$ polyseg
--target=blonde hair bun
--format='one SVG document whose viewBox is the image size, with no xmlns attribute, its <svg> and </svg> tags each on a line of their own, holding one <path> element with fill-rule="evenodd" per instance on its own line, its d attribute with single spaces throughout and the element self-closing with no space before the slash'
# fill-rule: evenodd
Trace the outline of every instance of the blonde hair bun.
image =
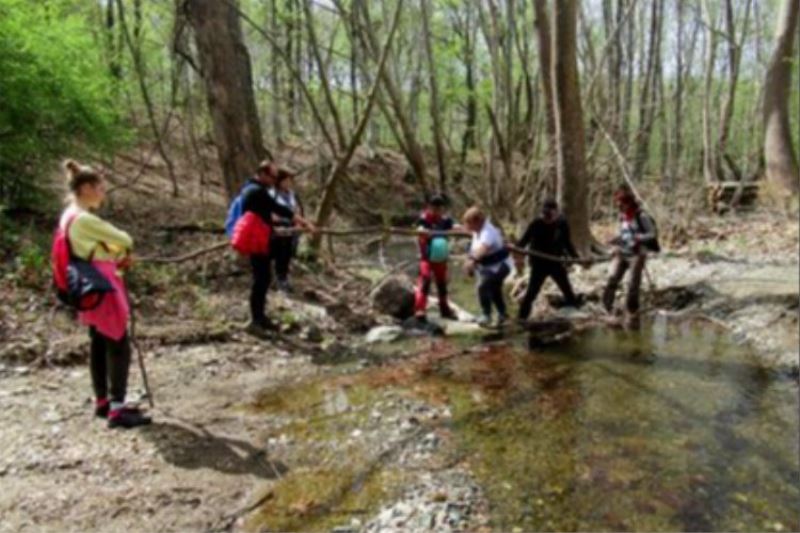
<svg viewBox="0 0 800 533">
<path fill-rule="evenodd" d="M 80 163 L 73 159 L 66 159 L 62 164 L 65 174 L 67 188 L 71 193 L 76 193 L 81 186 L 88 183 L 96 183 L 101 181 L 101 176 L 91 167 Z"/>
</svg>

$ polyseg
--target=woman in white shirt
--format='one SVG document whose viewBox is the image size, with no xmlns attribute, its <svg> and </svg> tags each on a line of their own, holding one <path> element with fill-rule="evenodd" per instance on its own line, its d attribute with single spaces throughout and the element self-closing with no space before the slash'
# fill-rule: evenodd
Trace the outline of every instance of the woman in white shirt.
<svg viewBox="0 0 800 533">
<path fill-rule="evenodd" d="M 482 311 L 482 315 L 477 322 L 482 325 L 487 325 L 491 324 L 492 306 L 497 310 L 497 326 L 503 325 L 507 319 L 507 312 L 503 292 L 503 283 L 505 279 L 511 272 L 511 262 L 510 255 L 501 233 L 487 218 L 481 209 L 477 207 L 472 207 L 464 213 L 463 221 L 467 229 L 473 233 L 467 266 L 468 275 L 478 274 L 477 292 Z"/>
<path fill-rule="evenodd" d="M 293 291 L 289 282 L 290 264 L 296 253 L 300 235 L 293 236 L 273 236 L 271 244 L 278 290 L 288 293 Z M 297 215 L 304 215 L 302 207 L 293 187 L 293 181 L 294 175 L 282 168 L 277 174 L 275 187 L 269 191 L 277 203 L 289 209 Z M 294 224 L 294 220 L 273 215 L 274 222 L 276 227 L 292 228 Z"/>
</svg>

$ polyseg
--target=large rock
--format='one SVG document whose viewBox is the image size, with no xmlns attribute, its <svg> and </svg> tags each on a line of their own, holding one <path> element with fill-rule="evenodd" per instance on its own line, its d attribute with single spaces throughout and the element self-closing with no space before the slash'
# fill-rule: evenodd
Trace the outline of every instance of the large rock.
<svg viewBox="0 0 800 533">
<path fill-rule="evenodd" d="M 365 340 L 367 344 L 382 343 L 390 343 L 400 338 L 403 334 L 403 327 L 392 325 L 385 325 L 381 326 L 377 326 L 371 329 L 366 335 Z"/>
<path fill-rule="evenodd" d="M 380 313 L 389 315 L 401 320 L 405 320 L 414 314 L 414 289 L 413 284 L 407 276 L 403 275 L 394 275 L 388 277 L 382 282 L 371 292 L 370 297 L 371 304 L 374 310 Z"/>
</svg>

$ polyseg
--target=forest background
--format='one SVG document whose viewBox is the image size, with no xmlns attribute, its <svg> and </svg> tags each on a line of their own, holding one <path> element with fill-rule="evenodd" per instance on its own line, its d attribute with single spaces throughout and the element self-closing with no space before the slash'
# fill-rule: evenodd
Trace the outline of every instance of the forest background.
<svg viewBox="0 0 800 533">
<path fill-rule="evenodd" d="M 298 171 L 307 206 L 322 224 L 330 223 L 356 200 L 365 205 L 363 191 L 392 191 L 398 182 L 408 194 L 372 196 L 376 203 L 361 206 L 376 217 L 395 217 L 420 203 L 425 192 L 445 190 L 458 206 L 480 202 L 507 228 L 524 223 L 546 195 L 557 194 L 573 224 L 580 249 L 592 245 L 591 221 L 610 214 L 610 192 L 624 180 L 636 186 L 666 232 L 678 238 L 694 212 L 707 211 L 728 189 L 727 203 L 738 203 L 753 183 L 776 210 L 797 209 L 797 131 L 800 124 L 800 92 L 791 76 L 797 65 L 798 2 L 787 0 L 591 0 L 587 1 L 507 0 L 95 0 L 0 0 L 0 245 L 5 258 L 41 263 L 45 244 L 31 246 L 30 228 L 52 228 L 59 196 L 57 161 L 68 155 L 103 166 L 115 187 L 131 187 L 141 173 L 123 173 L 120 162 L 133 158 L 144 167 L 155 157 L 174 197 L 191 190 L 211 191 L 223 206 L 262 157 L 272 157 Z M 393 160 L 395 175 L 365 172 L 364 161 Z"/>
</svg>

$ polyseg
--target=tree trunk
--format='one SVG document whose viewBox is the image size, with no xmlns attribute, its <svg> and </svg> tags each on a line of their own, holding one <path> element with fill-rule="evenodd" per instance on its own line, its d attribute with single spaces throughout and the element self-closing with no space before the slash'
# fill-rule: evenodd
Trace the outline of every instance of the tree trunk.
<svg viewBox="0 0 800 533">
<path fill-rule="evenodd" d="M 633 85 L 635 69 L 634 61 L 635 55 L 636 18 L 634 13 L 627 19 L 626 26 L 625 54 L 624 59 L 625 77 L 619 116 L 619 123 L 617 127 L 619 141 L 622 145 L 622 149 L 627 152 L 629 140 L 629 119 L 631 115 L 633 106 Z M 621 21 L 625 10 L 622 9 L 624 3 L 626 7 L 627 5 L 635 0 L 619 0 L 617 15 L 618 20 Z"/>
<path fill-rule="evenodd" d="M 585 142 L 576 48 L 577 0 L 554 0 L 553 5 L 554 16 L 552 58 L 557 144 L 558 199 L 571 226 L 574 243 L 578 251 L 583 254 L 588 253 L 593 240 L 589 226 L 588 181 L 586 170 Z"/>
<path fill-rule="evenodd" d="M 279 146 L 282 141 L 282 110 L 284 106 L 282 80 L 280 74 L 280 58 L 277 51 L 278 45 L 271 46 L 270 68 L 271 106 L 270 112 L 274 139 Z M 280 26 L 278 18 L 278 0 L 270 0 L 270 27 L 273 34 L 278 35 Z"/>
<path fill-rule="evenodd" d="M 751 4 L 752 0 L 747 0 L 745 7 L 745 12 L 741 30 L 741 37 L 737 40 L 732 0 L 725 0 L 725 17 L 728 46 L 728 68 L 729 74 L 727 94 L 721 109 L 719 129 L 714 163 L 716 167 L 715 174 L 723 177 L 722 165 L 726 155 L 726 148 L 733 116 L 739 73 L 741 54 L 741 46 L 747 34 Z"/>
<path fill-rule="evenodd" d="M 547 166 L 546 179 L 550 184 L 552 189 L 556 189 L 555 185 L 556 177 L 555 169 L 557 165 L 556 160 L 557 156 L 556 151 L 557 141 L 556 134 L 555 101 L 553 93 L 554 88 L 552 76 L 553 70 L 552 36 L 547 9 L 547 0 L 534 0 L 534 13 L 537 32 L 542 89 L 544 94 L 547 140 Z"/>
<path fill-rule="evenodd" d="M 794 195 L 800 191 L 798 162 L 793 143 L 789 114 L 789 97 L 791 92 L 792 60 L 792 53 L 800 15 L 800 3 L 796 0 L 784 0 L 777 23 L 775 47 L 768 67 L 765 84 L 763 113 L 764 127 L 764 155 L 766 162 L 766 173 L 767 179 L 781 185 Z"/>
<path fill-rule="evenodd" d="M 254 172 L 260 160 L 269 155 L 263 144 L 253 89 L 252 76 L 249 53 L 244 43 L 238 10 L 232 0 L 187 0 L 184 5 L 188 18 L 194 30 L 200 65 L 203 73 L 209 110 L 212 120 L 214 137 L 227 194 L 231 198 L 237 193 L 245 178 Z"/>
<path fill-rule="evenodd" d="M 441 191 L 445 191 L 447 180 L 445 148 L 443 142 L 437 79 L 436 74 L 436 64 L 433 51 L 430 24 L 431 11 L 427 0 L 421 0 L 423 32 L 428 68 L 430 91 L 430 108 L 433 126 L 433 131 L 439 177 L 439 187 Z"/>
<path fill-rule="evenodd" d="M 651 7 L 651 16 L 650 39 L 648 49 L 645 77 L 640 95 L 639 112 L 639 122 L 637 135 L 633 174 L 637 178 L 641 178 L 648 160 L 650 140 L 655 119 L 655 112 L 658 95 L 657 75 L 660 64 L 661 33 L 663 14 L 663 0 L 652 0 Z"/>
<path fill-rule="evenodd" d="M 712 134 L 711 100 L 712 96 L 714 67 L 716 61 L 717 39 L 717 31 L 710 11 L 709 0 L 703 0 L 703 16 L 706 27 L 705 48 L 706 61 L 705 68 L 703 103 L 703 173 L 706 184 L 710 184 L 718 181 L 715 162 L 716 158 L 716 146 L 712 139 Z"/>
<path fill-rule="evenodd" d="M 478 106 L 476 94 L 475 69 L 475 31 L 476 27 L 473 21 L 473 11 L 472 4 L 467 2 L 462 38 L 464 42 L 462 50 L 465 75 L 465 84 L 467 89 L 466 120 L 465 130 L 462 137 L 461 156 L 461 163 L 462 169 L 466 162 L 467 151 L 476 147 L 475 135 L 477 120 Z"/>
<path fill-rule="evenodd" d="M 308 45 L 316 62 L 319 79 L 333 122 L 339 149 L 344 150 L 346 146 L 346 141 L 344 131 L 340 117 L 338 108 L 333 95 L 328 78 L 327 69 L 321 55 L 314 25 L 312 5 L 310 0 L 299 0 L 303 2 L 303 7 L 307 28 L 309 44 Z"/>
<path fill-rule="evenodd" d="M 668 190 L 671 190 L 674 186 L 680 170 L 680 160 L 682 148 L 683 108 L 683 61 L 684 53 L 683 49 L 684 37 L 684 22 L 685 0 L 677 0 L 677 36 L 676 65 L 674 100 L 675 109 L 675 122 L 673 132 L 672 146 L 670 155 L 671 162 L 665 185 Z"/>
<path fill-rule="evenodd" d="M 122 0 L 117 0 L 120 27 L 132 57 L 134 67 L 148 119 L 157 149 L 167 168 L 168 174 L 172 184 L 172 196 L 177 197 L 179 192 L 177 178 L 172 160 L 166 150 L 158 125 L 153 104 L 146 80 L 146 74 L 141 49 L 138 43 L 141 32 L 141 6 L 137 1 L 134 5 L 136 25 L 134 29 L 134 34 L 132 38 L 127 24 Z"/>
</svg>

